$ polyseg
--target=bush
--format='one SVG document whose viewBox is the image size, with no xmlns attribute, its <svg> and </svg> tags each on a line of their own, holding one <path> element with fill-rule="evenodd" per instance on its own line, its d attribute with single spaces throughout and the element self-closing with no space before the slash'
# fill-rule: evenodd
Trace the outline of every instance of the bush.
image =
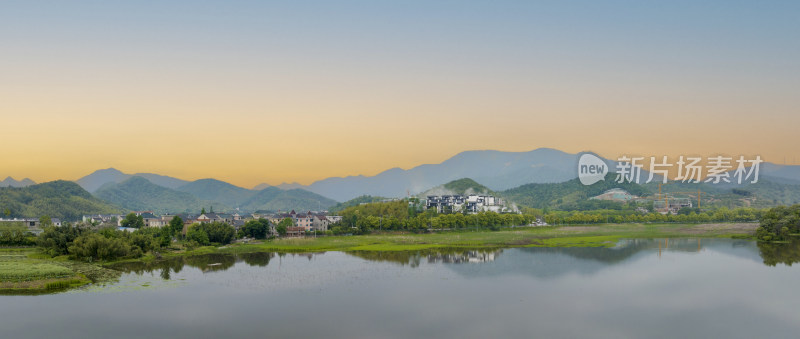
<svg viewBox="0 0 800 339">
<path fill-rule="evenodd" d="M 790 234 L 800 233 L 800 205 L 794 205 L 789 207 L 783 206 L 776 207 L 771 209 L 763 215 L 760 223 L 760 227 L 756 230 L 756 236 L 759 240 L 766 241 L 783 241 L 787 240 Z"/>
<path fill-rule="evenodd" d="M 227 223 L 217 222 L 210 223 L 194 224 L 192 228 L 204 232 L 207 237 L 207 243 L 228 244 L 234 239 L 235 232 L 235 228 Z M 193 239 L 199 243 L 207 245 L 197 239 Z"/>
<path fill-rule="evenodd" d="M 36 241 L 37 246 L 39 246 L 43 252 L 51 256 L 56 256 L 70 253 L 69 252 L 69 247 L 75 239 L 88 232 L 88 229 L 78 226 L 73 226 L 69 224 L 64 225 L 59 227 L 51 226 L 44 229 L 43 233 L 39 235 Z"/>
<path fill-rule="evenodd" d="M 120 238 L 108 238 L 96 233 L 89 233 L 78 237 L 69 248 L 69 252 L 74 258 L 91 261 L 96 260 L 112 260 L 128 256 L 137 257 L 141 256 L 142 251 L 137 248 L 136 251 L 132 251 L 130 245 L 124 240 Z"/>
<path fill-rule="evenodd" d="M 205 246 L 210 244 L 209 238 L 207 233 L 199 227 L 191 227 L 187 233 L 186 238 L 190 243 L 192 242 L 201 245 Z M 195 247 L 197 246 L 192 246 Z"/>
<path fill-rule="evenodd" d="M 36 244 L 36 238 L 30 233 L 24 230 L 12 229 L 10 230 L 0 230 L 0 246 L 30 246 Z"/>
<path fill-rule="evenodd" d="M 270 224 L 268 220 L 259 218 L 261 219 L 247 221 L 240 231 L 243 236 L 251 237 L 257 239 L 265 239 L 269 233 Z"/>
</svg>

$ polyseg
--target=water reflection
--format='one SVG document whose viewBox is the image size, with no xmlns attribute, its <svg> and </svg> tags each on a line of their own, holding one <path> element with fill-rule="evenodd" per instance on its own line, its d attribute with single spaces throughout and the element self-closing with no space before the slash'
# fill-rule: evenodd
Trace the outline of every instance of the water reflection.
<svg viewBox="0 0 800 339">
<path fill-rule="evenodd" d="M 209 272 L 224 271 L 235 266 L 236 263 L 242 262 L 250 266 L 265 267 L 277 256 L 281 257 L 287 255 L 283 253 L 261 252 L 253 253 L 229 254 L 216 253 L 192 256 L 170 258 L 147 262 L 125 262 L 112 265 L 110 268 L 127 273 L 133 273 L 139 275 L 146 273 L 152 273 L 158 271 L 160 276 L 166 280 L 171 279 L 172 274 L 181 272 L 185 266 L 196 268 L 205 273 Z M 294 257 L 306 257 L 310 259 L 322 253 L 303 253 L 299 254 L 288 254 Z"/>
<path fill-rule="evenodd" d="M 502 253 L 502 249 L 474 249 L 474 250 L 459 248 L 440 248 L 416 251 L 390 251 L 386 252 L 366 251 L 357 251 L 345 252 L 349 255 L 376 262 L 387 262 L 414 267 L 418 267 L 423 262 L 434 263 L 439 262 L 451 264 L 466 263 L 476 263 L 493 261 L 496 257 Z"/>
<path fill-rule="evenodd" d="M 778 264 L 782 264 L 790 266 L 794 263 L 800 262 L 800 239 L 796 238 L 792 238 L 789 243 L 758 243 L 759 254 L 763 259 L 764 264 L 768 266 L 775 266 Z"/>
<path fill-rule="evenodd" d="M 701 252 L 707 247 L 724 252 L 752 257 L 756 256 L 755 242 L 744 240 L 714 239 L 629 239 L 622 240 L 612 247 L 540 247 L 518 248 L 522 252 L 534 255 L 557 254 L 585 261 L 590 261 L 608 264 L 615 264 L 629 259 L 644 251 L 657 251 L 659 258 L 669 252 L 682 252 L 686 253 Z M 442 248 L 417 251 L 404 251 L 382 252 L 359 251 L 347 252 L 347 254 L 372 261 L 381 262 L 389 262 L 416 267 L 423 261 L 430 263 L 440 262 L 451 264 L 492 262 L 503 253 L 503 249 L 485 249 Z M 752 255 L 744 254 L 749 251 Z M 744 251 L 736 251 L 737 248 Z"/>
<path fill-rule="evenodd" d="M 795 337 L 800 330 L 800 315 L 795 311 L 800 270 L 784 266 L 797 262 L 800 243 L 761 244 L 751 241 L 724 239 L 654 239 L 622 241 L 610 248 L 439 249 L 426 251 L 281 254 L 270 253 L 212 254 L 142 263 L 120 264 L 116 268 L 132 273 L 123 274 L 118 284 L 80 292 L 36 297 L 3 297 L 0 318 L 3 338 L 84 337 L 259 337 L 268 332 L 270 337 L 382 338 L 407 337 L 461 338 L 468 337 L 555 337 L 637 338 L 659 336 L 677 337 Z"/>
<path fill-rule="evenodd" d="M 505 259 L 502 263 L 474 268 L 452 268 L 468 277 L 508 273 L 510 266 L 515 268 L 513 272 L 521 272 L 540 277 L 549 277 L 572 273 L 588 274 L 610 266 L 656 252 L 659 258 L 665 258 L 671 253 L 699 253 L 708 249 L 725 254 L 762 262 L 769 267 L 779 264 L 791 265 L 800 261 L 800 239 L 794 239 L 786 244 L 758 243 L 746 240 L 714 239 L 632 239 L 621 241 L 612 247 L 533 247 L 516 249 L 519 253 Z M 196 268 L 205 273 L 210 272 L 225 271 L 239 263 L 257 267 L 265 267 L 278 258 L 288 255 L 295 257 L 305 257 L 309 260 L 323 253 L 299 253 L 293 254 L 262 252 L 255 253 L 225 254 L 218 253 L 184 257 L 177 257 L 148 262 L 131 262 L 116 264 L 110 268 L 129 273 L 141 274 L 157 272 L 162 279 L 168 280 L 187 266 Z M 424 263 L 461 264 L 477 264 L 493 262 L 504 255 L 504 249 L 437 248 L 417 251 L 352 251 L 345 254 L 374 262 L 386 262 L 416 268 Z"/>
</svg>

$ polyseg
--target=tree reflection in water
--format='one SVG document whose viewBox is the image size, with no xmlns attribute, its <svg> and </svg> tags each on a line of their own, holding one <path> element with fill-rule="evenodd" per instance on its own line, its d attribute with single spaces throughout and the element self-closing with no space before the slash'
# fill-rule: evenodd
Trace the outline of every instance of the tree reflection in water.
<svg viewBox="0 0 800 339">
<path fill-rule="evenodd" d="M 147 262 L 125 262 L 112 265 L 110 268 L 121 271 L 125 273 L 134 273 L 138 275 L 145 273 L 151 273 L 158 271 L 161 278 L 167 280 L 171 279 L 172 274 L 181 272 L 185 266 L 187 266 L 199 269 L 203 272 L 209 272 L 224 271 L 232 267 L 239 262 L 243 262 L 251 266 L 266 267 L 277 254 L 272 252 L 257 252 L 255 253 L 231 254 L 218 254 L 220 253 L 180 257 L 176 257 Z M 290 254 L 293 255 L 307 256 L 310 260 L 315 254 L 304 254 Z"/>
<path fill-rule="evenodd" d="M 783 264 L 790 266 L 794 263 L 800 262 L 800 239 L 797 237 L 791 237 L 790 241 L 786 243 L 778 243 L 758 242 L 759 253 L 761 256 L 765 265 L 771 266 L 775 266 L 778 264 Z"/>
<path fill-rule="evenodd" d="M 114 264 L 111 268 L 127 273 L 143 274 L 158 271 L 160 277 L 166 280 L 172 279 L 172 274 L 180 272 L 187 265 L 205 272 L 225 271 L 241 261 L 250 266 L 267 267 L 276 256 L 281 257 L 288 255 L 306 257 L 310 260 L 321 253 L 295 253 L 291 254 L 267 252 L 253 252 L 255 253 L 225 254 L 219 253 L 170 258 L 147 262 L 129 262 Z M 603 247 L 533 248 L 523 248 L 519 250 L 532 255 L 551 253 L 563 254 L 584 261 L 592 261 L 613 264 L 621 262 L 644 250 L 658 250 L 660 255 L 662 250 L 685 252 L 701 252 L 701 240 L 695 239 L 638 239 L 620 241 L 615 247 L 607 248 Z M 493 262 L 503 253 L 503 249 L 495 248 L 468 249 L 462 248 L 438 248 L 414 251 L 357 251 L 345 252 L 349 255 L 370 261 L 394 263 L 415 268 L 424 262 L 454 264 Z M 766 266 L 775 266 L 779 264 L 791 265 L 800 261 L 800 237 L 792 237 L 791 241 L 784 243 L 773 243 L 757 242 L 758 253 Z M 724 242 L 727 247 L 756 247 L 753 242 L 745 240 L 709 239 L 702 241 L 703 245 L 717 241 Z"/>
<path fill-rule="evenodd" d="M 429 263 L 443 262 L 441 263 L 472 263 L 493 261 L 498 256 L 502 253 L 502 249 L 484 249 L 442 248 L 416 251 L 388 251 L 384 252 L 376 251 L 356 251 L 346 252 L 347 254 L 371 261 L 396 263 L 402 265 L 408 265 L 411 267 L 418 267 L 424 258 Z"/>
</svg>

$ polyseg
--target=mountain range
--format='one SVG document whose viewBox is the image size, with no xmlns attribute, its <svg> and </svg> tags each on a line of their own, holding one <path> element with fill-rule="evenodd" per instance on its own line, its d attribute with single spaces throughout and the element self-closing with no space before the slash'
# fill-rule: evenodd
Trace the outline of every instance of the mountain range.
<svg viewBox="0 0 800 339">
<path fill-rule="evenodd" d="M 28 178 L 25 178 L 20 181 L 18 181 L 13 178 L 9 176 L 10 177 L 8 177 L 2 181 L 0 181 L 0 187 L 25 187 L 36 184 L 35 183 L 35 182 Z"/>
<path fill-rule="evenodd" d="M 109 202 L 126 209 L 137 210 L 159 210 L 168 209 L 172 212 L 196 210 L 198 206 L 215 206 L 218 210 L 239 208 L 248 210 L 323 209 L 333 206 L 338 201 L 347 201 L 361 196 L 384 197 L 401 197 L 420 194 L 446 183 L 463 178 L 470 178 L 492 192 L 500 192 L 531 184 L 565 183 L 577 177 L 576 165 L 580 154 L 572 154 L 549 148 L 542 148 L 525 152 L 508 152 L 489 150 L 462 152 L 438 164 L 426 164 L 407 169 L 393 168 L 372 176 L 364 175 L 328 178 L 306 185 L 287 183 L 275 186 L 261 183 L 251 190 L 211 178 L 192 181 L 151 173 L 127 174 L 112 168 L 99 170 L 75 181 L 84 189 Z M 753 186 L 754 191 L 769 193 L 775 202 L 795 200 L 794 187 L 800 184 L 800 166 L 763 163 L 760 169 L 760 175 L 765 185 Z M 18 181 L 8 177 L 2 185 L 21 186 L 33 184 L 29 179 Z M 791 185 L 790 192 L 774 192 L 776 185 Z M 723 188 L 728 191 L 735 185 L 718 185 L 717 189 Z M 615 162 L 604 159 L 613 171 Z M 668 185 L 664 187 L 679 187 L 676 185 Z M 525 191 L 535 192 L 539 188 Z"/>
<path fill-rule="evenodd" d="M 438 164 L 425 164 L 406 170 L 395 168 L 387 170 L 374 176 L 354 176 L 329 178 L 315 182 L 302 188 L 340 201 L 344 201 L 363 195 L 394 197 L 403 197 L 409 194 L 414 195 L 439 185 L 461 178 L 471 178 L 493 190 L 502 190 L 530 183 L 552 183 L 566 181 L 576 177 L 577 154 L 571 154 L 548 148 L 541 148 L 526 152 L 508 152 L 489 150 L 462 152 Z"/>
<path fill-rule="evenodd" d="M 271 187 L 287 190 L 301 189 L 340 201 L 346 201 L 362 195 L 393 197 L 402 197 L 408 194 L 417 194 L 436 186 L 461 178 L 471 178 L 493 190 L 502 190 L 530 183 L 550 183 L 567 181 L 574 178 L 578 155 L 547 148 L 542 148 L 527 152 L 477 151 L 462 152 L 439 164 L 424 164 L 407 170 L 393 168 L 374 176 L 356 176 L 327 178 L 306 186 L 295 183 L 286 183 L 276 186 L 261 184 L 250 190 L 212 179 L 203 179 L 191 183 L 185 180 L 148 173 L 140 174 L 126 174 L 112 168 L 97 171 L 76 181 L 89 192 L 95 192 L 108 183 L 120 183 L 134 176 L 144 177 L 157 185 L 195 194 L 200 200 L 214 200 L 241 205 L 248 195 L 248 191 L 260 191 Z"/>
<path fill-rule="evenodd" d="M 78 182 L 90 183 L 94 186 L 101 185 L 93 194 L 100 199 L 129 210 L 150 210 L 160 213 L 196 212 L 204 208 L 222 211 L 237 209 L 248 211 L 268 210 L 272 211 L 283 210 L 321 210 L 332 206 L 337 203 L 331 199 L 300 189 L 285 190 L 272 186 L 259 190 L 251 190 L 214 179 L 200 179 L 172 188 L 160 185 L 143 176 L 124 174 L 112 168 L 93 173 Z M 179 179 L 160 176 L 158 182 L 176 183 Z M 114 182 L 120 178 L 127 178 L 120 182 Z M 101 184 L 102 179 L 110 181 Z"/>
<path fill-rule="evenodd" d="M 106 184 L 111 183 L 120 183 L 134 176 L 142 177 L 157 185 L 164 187 L 173 189 L 187 184 L 189 181 L 179 179 L 167 176 L 149 173 L 126 174 L 113 168 L 104 169 L 98 170 L 75 181 L 88 192 L 92 193 L 96 191 Z"/>
<path fill-rule="evenodd" d="M 301 188 L 341 201 L 345 201 L 364 195 L 390 197 L 403 197 L 408 194 L 416 195 L 438 185 L 462 178 L 470 178 L 494 191 L 503 191 L 529 184 L 561 183 L 577 178 L 577 167 L 578 159 L 582 153 L 573 154 L 549 148 L 542 148 L 526 152 L 507 152 L 490 150 L 470 151 L 462 152 L 438 164 L 425 164 L 406 170 L 396 168 L 385 171 L 374 176 L 357 176 L 326 178 Z M 760 178 L 774 183 L 800 185 L 800 165 L 779 165 L 771 163 L 762 163 L 760 167 Z M 609 172 L 614 172 L 617 163 L 613 160 L 602 159 L 609 167 Z M 647 178 L 648 172 L 642 169 L 642 178 Z M 744 185 L 726 185 L 727 190 L 736 186 L 748 186 Z"/>
</svg>

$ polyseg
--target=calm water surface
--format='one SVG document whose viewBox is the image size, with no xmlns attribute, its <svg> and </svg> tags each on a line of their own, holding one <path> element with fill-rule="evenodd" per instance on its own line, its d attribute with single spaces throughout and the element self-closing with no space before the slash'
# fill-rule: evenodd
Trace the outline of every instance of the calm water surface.
<svg viewBox="0 0 800 339">
<path fill-rule="evenodd" d="M 800 332 L 800 268 L 785 265 L 797 261 L 800 244 L 766 247 L 744 240 L 624 240 L 614 248 L 537 248 L 470 251 L 355 253 L 332 252 L 300 255 L 264 253 L 241 255 L 210 255 L 149 264 L 133 264 L 117 267 L 125 272 L 118 283 L 45 296 L 0 296 L 0 333 L 2 338 L 53 337 L 61 338 L 262 337 L 390 338 L 395 337 L 523 338 L 538 337 L 556 338 L 593 337 L 608 338 L 675 337 L 797 337 Z"/>
</svg>

